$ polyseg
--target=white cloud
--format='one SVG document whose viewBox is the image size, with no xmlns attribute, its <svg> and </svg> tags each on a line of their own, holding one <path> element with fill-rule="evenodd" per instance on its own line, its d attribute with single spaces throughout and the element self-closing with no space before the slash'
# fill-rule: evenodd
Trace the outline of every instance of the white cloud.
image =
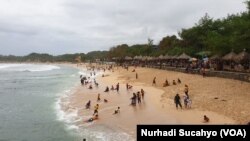
<svg viewBox="0 0 250 141">
<path fill-rule="evenodd" d="M 229 14 L 242 12 L 246 10 L 244 0 L 167 0 L 2 0 L 0 3 L 0 54 L 9 54 L 24 55 L 33 52 L 46 52 L 52 54 L 57 54 L 81 52 L 86 52 L 94 50 L 106 50 L 112 46 L 123 43 L 133 44 L 138 43 L 146 43 L 148 37 L 153 38 L 156 44 L 163 36 L 175 34 L 183 28 L 187 28 L 192 26 L 203 16 L 207 13 L 212 17 L 217 18 L 225 17 Z"/>
</svg>

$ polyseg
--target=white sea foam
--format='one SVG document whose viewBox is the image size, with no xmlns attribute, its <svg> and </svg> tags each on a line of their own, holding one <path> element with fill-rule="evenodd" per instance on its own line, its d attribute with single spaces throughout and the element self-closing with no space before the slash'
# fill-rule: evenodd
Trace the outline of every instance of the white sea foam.
<svg viewBox="0 0 250 141">
<path fill-rule="evenodd" d="M 31 72 L 44 71 L 48 71 L 56 69 L 60 69 L 60 67 L 53 65 L 36 64 L 0 64 L 0 70 L 3 71 L 18 71 L 16 72 L 24 71 Z"/>
<path fill-rule="evenodd" d="M 74 88 L 71 88 L 73 89 L 63 91 L 63 94 L 58 95 L 58 98 L 55 107 L 57 114 L 57 119 L 60 121 L 64 122 L 66 126 L 66 129 L 76 131 L 82 138 L 86 138 L 92 141 L 135 141 L 135 139 L 128 134 L 124 132 L 111 129 L 104 127 L 96 127 L 92 125 L 96 122 L 87 122 L 83 124 L 82 123 L 81 121 L 84 121 L 90 118 L 93 115 L 78 116 L 78 111 L 83 109 L 76 109 L 72 107 L 69 107 L 69 97 L 73 92 L 74 94 Z M 97 76 L 102 74 L 102 72 L 96 72 L 96 76 L 90 76 L 90 72 L 86 71 L 82 70 L 84 71 L 79 71 L 78 74 L 95 79 L 96 77 Z M 102 109 L 105 110 L 107 109 Z"/>
<path fill-rule="evenodd" d="M 64 94 L 60 94 L 56 95 L 58 96 L 57 100 L 55 104 L 55 109 L 57 116 L 57 120 L 64 122 L 66 126 L 66 129 L 71 130 L 77 130 L 80 128 L 75 123 L 81 120 L 82 119 L 78 117 L 78 109 L 73 108 L 68 106 L 69 102 L 68 98 L 70 94 L 74 93 L 74 87 L 70 88 L 72 89 L 66 90 L 62 93 Z"/>
</svg>

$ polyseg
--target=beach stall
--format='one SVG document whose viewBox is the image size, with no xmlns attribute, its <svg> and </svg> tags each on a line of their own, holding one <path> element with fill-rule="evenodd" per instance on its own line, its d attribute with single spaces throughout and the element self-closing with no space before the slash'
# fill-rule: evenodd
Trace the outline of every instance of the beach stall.
<svg viewBox="0 0 250 141">
<path fill-rule="evenodd" d="M 222 57 L 223 62 L 224 60 L 223 65 L 223 70 L 233 71 L 236 64 L 235 61 L 235 57 L 238 55 L 232 50 L 231 52 Z"/>
<path fill-rule="evenodd" d="M 250 64 L 250 54 L 246 52 L 245 48 L 244 50 L 234 57 L 234 59 L 236 62 L 237 63 L 238 63 L 236 67 L 236 69 L 237 71 L 250 72 L 250 66 L 249 68 Z"/>
<path fill-rule="evenodd" d="M 212 70 L 223 70 L 223 63 L 221 59 L 221 58 L 222 57 L 217 54 L 214 55 L 209 58 L 211 64 L 210 65 Z"/>
<path fill-rule="evenodd" d="M 167 53 L 164 57 L 164 61 L 163 59 L 165 65 L 167 66 L 171 66 L 171 61 L 170 63 L 171 59 L 171 55 L 170 57 Z"/>
<path fill-rule="evenodd" d="M 179 62 L 178 60 L 178 66 L 181 67 L 187 67 L 189 65 L 189 61 L 192 57 L 186 54 L 187 53 L 183 53 L 179 56 L 178 57 Z"/>
</svg>

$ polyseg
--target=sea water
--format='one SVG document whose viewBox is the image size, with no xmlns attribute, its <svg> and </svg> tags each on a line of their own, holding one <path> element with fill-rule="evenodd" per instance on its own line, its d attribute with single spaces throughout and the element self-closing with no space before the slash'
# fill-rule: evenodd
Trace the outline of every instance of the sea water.
<svg viewBox="0 0 250 141">
<path fill-rule="evenodd" d="M 0 141 L 78 141 L 82 140 L 76 132 L 68 127 L 62 120 L 57 101 L 60 97 L 68 93 L 79 81 L 78 69 L 71 67 L 51 65 L 33 64 L 0 64 Z"/>
<path fill-rule="evenodd" d="M 135 141 L 132 137 L 124 132 L 115 130 L 105 125 L 97 125 L 89 126 L 89 124 L 80 125 L 76 124 L 84 118 L 79 116 L 78 113 L 79 109 L 70 109 L 70 112 L 62 110 L 64 105 L 67 105 L 68 99 L 74 92 L 74 88 L 80 84 L 80 75 L 86 76 L 95 79 L 95 77 L 90 75 L 86 68 L 80 70 L 76 68 L 62 65 L 34 64 L 0 64 L 0 141 L 82 141 L 84 138 L 87 141 Z M 101 75 L 97 71 L 97 75 Z"/>
</svg>

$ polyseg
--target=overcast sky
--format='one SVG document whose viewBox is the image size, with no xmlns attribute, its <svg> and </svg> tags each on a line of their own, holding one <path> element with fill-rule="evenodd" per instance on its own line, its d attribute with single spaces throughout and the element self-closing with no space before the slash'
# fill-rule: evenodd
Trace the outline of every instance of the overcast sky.
<svg viewBox="0 0 250 141">
<path fill-rule="evenodd" d="M 246 0 L 0 0 L 0 54 L 7 55 L 11 54 L 16 55 L 26 55 L 32 52 L 45 53 L 56 55 L 60 54 L 81 52 L 86 53 L 95 50 L 107 50 L 111 47 L 119 44 L 126 43 L 130 45 L 135 44 L 146 43 L 148 38 L 152 38 L 157 45 L 163 36 L 176 34 L 183 28 L 187 28 L 193 26 L 202 17 L 207 13 L 212 17 L 216 19 L 235 13 L 246 11 L 246 6 L 243 2 Z"/>
</svg>

